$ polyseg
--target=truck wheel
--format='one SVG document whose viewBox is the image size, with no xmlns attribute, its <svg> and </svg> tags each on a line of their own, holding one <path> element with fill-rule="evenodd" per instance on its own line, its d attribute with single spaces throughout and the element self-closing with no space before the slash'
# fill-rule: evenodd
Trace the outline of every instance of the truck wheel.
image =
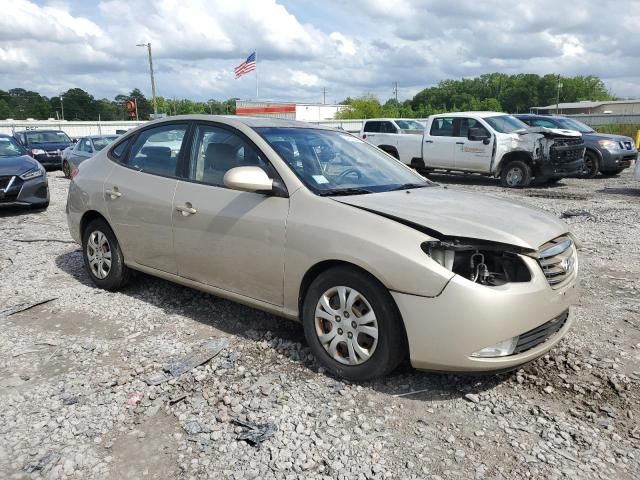
<svg viewBox="0 0 640 480">
<path fill-rule="evenodd" d="M 597 154 L 588 150 L 585 155 L 584 162 L 584 166 L 582 174 L 582 178 L 594 178 L 598 174 L 599 168 L 599 160 Z"/>
<path fill-rule="evenodd" d="M 512 160 L 502 169 L 501 176 L 501 186 L 509 188 L 521 188 L 529 186 L 531 182 L 532 173 L 529 165 L 523 161 L 519 160 Z"/>
</svg>

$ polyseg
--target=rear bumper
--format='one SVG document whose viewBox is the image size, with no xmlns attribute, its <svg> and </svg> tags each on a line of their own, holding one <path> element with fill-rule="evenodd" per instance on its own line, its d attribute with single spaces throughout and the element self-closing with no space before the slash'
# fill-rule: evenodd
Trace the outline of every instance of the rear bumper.
<svg viewBox="0 0 640 480">
<path fill-rule="evenodd" d="M 509 284 L 499 287 L 486 287 L 457 276 L 453 278 L 438 297 L 430 298 L 391 292 L 403 318 L 409 345 L 411 364 L 418 369 L 445 371 L 489 371 L 506 370 L 531 361 L 553 348 L 568 331 L 573 321 L 570 315 L 563 317 L 575 300 L 577 290 L 575 280 L 560 289 L 552 290 L 534 259 L 528 259 L 530 269 L 537 268 L 541 273 L 533 274 L 530 282 Z M 472 353 L 519 335 L 520 341 L 525 342 L 539 331 L 552 331 L 548 336 L 518 353 L 502 357 L 485 358 L 473 357 Z M 560 329 L 549 329 L 557 318 L 564 322 Z"/>
<path fill-rule="evenodd" d="M 584 166 L 584 159 L 580 159 L 565 163 L 548 163 L 540 164 L 537 170 L 536 174 L 546 177 L 564 177 L 578 175 L 582 173 Z"/>
</svg>

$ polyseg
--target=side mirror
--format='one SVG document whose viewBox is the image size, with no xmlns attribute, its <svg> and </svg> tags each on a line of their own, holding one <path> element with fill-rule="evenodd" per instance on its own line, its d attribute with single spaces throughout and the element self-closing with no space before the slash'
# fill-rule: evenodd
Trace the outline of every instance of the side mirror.
<svg viewBox="0 0 640 480">
<path fill-rule="evenodd" d="M 77 138 L 73 138 L 72 141 L 73 144 L 75 144 L 79 141 L 78 140 Z"/>
<path fill-rule="evenodd" d="M 491 138 L 484 129 L 480 128 L 470 128 L 467 136 L 468 140 L 473 141 L 482 141 L 485 145 L 489 144 Z"/>
<path fill-rule="evenodd" d="M 260 167 L 252 166 L 246 166 L 229 169 L 225 174 L 223 180 L 225 186 L 234 190 L 250 192 L 259 192 L 264 193 L 273 191 L 273 181 Z"/>
</svg>

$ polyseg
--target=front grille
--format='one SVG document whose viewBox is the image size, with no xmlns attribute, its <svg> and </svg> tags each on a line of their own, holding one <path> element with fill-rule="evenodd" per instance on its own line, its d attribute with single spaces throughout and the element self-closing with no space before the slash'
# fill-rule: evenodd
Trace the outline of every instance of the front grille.
<svg viewBox="0 0 640 480">
<path fill-rule="evenodd" d="M 15 201 L 17 198 L 24 182 L 18 177 L 9 177 L 8 176 L 9 180 L 5 182 L 6 177 L 0 177 L 0 203 L 6 203 Z M 13 178 L 13 181 L 10 179 Z"/>
<path fill-rule="evenodd" d="M 0 176 L 0 190 L 5 190 L 11 181 L 13 177 L 14 176 Z"/>
<path fill-rule="evenodd" d="M 569 311 L 567 310 L 560 315 L 532 330 L 520 335 L 513 354 L 517 354 L 525 352 L 547 341 L 561 329 L 565 324 L 569 315 Z"/>
<path fill-rule="evenodd" d="M 560 138 L 555 140 L 550 149 L 550 158 L 553 163 L 567 163 L 582 159 L 584 155 L 585 144 L 581 138 L 576 139 L 572 138 Z"/>
<path fill-rule="evenodd" d="M 577 254 L 573 240 L 567 237 L 560 237 L 542 246 L 536 255 L 537 260 L 550 286 L 555 289 L 560 288 L 577 274 Z"/>
</svg>

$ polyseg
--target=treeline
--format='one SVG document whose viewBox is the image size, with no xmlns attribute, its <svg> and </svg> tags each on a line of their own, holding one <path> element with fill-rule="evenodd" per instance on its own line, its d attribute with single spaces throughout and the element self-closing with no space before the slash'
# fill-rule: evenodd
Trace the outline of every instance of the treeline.
<svg viewBox="0 0 640 480">
<path fill-rule="evenodd" d="M 138 107 L 138 118 L 142 120 L 148 120 L 153 112 L 152 100 L 146 98 L 139 89 L 135 89 L 128 94 L 117 95 L 113 100 L 95 98 L 87 92 L 79 88 L 70 89 L 58 96 L 49 97 L 43 96 L 38 93 L 20 88 L 16 88 L 7 91 L 0 90 L 0 120 L 9 118 L 20 120 L 31 118 L 41 120 L 50 118 L 72 120 L 95 120 L 100 119 L 104 121 L 130 119 L 124 107 L 125 102 L 129 99 L 136 99 Z M 235 114 L 235 98 L 224 101 L 211 100 L 207 101 L 195 101 L 187 99 L 169 99 L 162 97 L 156 97 L 158 113 L 164 113 L 173 115 L 194 113 Z"/>
<path fill-rule="evenodd" d="M 522 74 L 510 75 L 498 73 L 492 73 L 469 79 L 440 81 L 437 86 L 424 89 L 415 95 L 412 99 L 397 103 L 393 98 L 381 104 L 375 97 L 367 96 L 355 99 L 347 98 L 343 103 L 351 106 L 338 114 L 339 118 L 348 119 L 396 116 L 411 118 L 424 118 L 432 114 L 456 111 L 478 111 L 485 110 L 515 113 L 528 112 L 531 107 L 555 104 L 559 92 L 559 102 L 572 102 L 584 100 L 614 100 L 615 98 L 606 88 L 602 80 L 594 76 L 561 77 L 553 74 L 541 76 L 534 74 Z"/>
</svg>

